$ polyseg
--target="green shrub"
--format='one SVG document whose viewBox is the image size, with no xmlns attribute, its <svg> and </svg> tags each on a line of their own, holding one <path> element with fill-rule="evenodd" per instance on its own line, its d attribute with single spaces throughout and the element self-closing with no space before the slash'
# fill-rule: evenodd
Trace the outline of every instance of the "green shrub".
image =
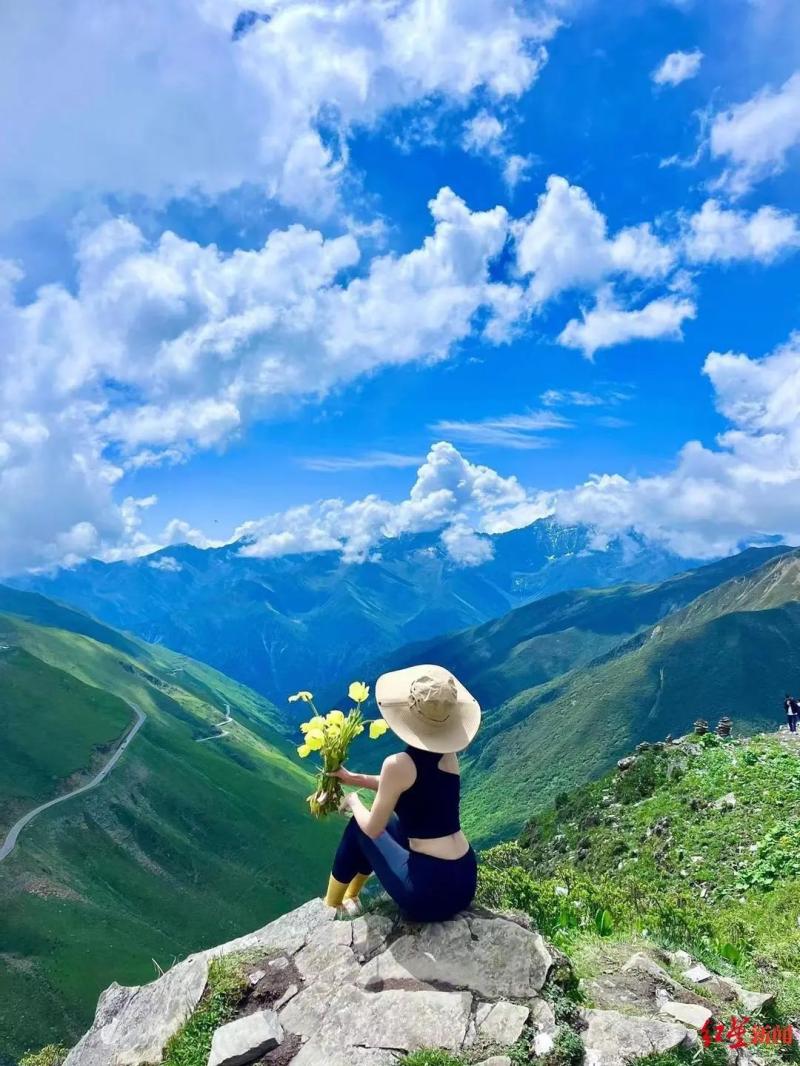
<svg viewBox="0 0 800 1066">
<path fill-rule="evenodd" d="M 223 1024 L 231 1019 L 247 985 L 241 957 L 233 955 L 212 961 L 209 967 L 207 988 L 196 1010 L 179 1031 L 171 1038 L 166 1047 L 162 1066 L 206 1066 L 214 1032 Z"/>
<path fill-rule="evenodd" d="M 680 1049 L 668 1052 L 654 1053 L 636 1061 L 638 1066 L 725 1066 L 728 1060 L 725 1045 L 720 1044 L 706 1049 Z"/>
<path fill-rule="evenodd" d="M 69 1049 L 61 1045 L 50 1044 L 35 1053 L 31 1051 L 22 1056 L 19 1062 L 19 1066 L 61 1066 L 65 1059 Z"/>
<path fill-rule="evenodd" d="M 542 1060 L 542 1066 L 579 1066 L 583 1063 L 585 1050 L 583 1042 L 578 1034 L 568 1026 L 561 1026 L 555 1036 L 553 1048 Z"/>
<path fill-rule="evenodd" d="M 402 1066 L 464 1066 L 464 1061 L 461 1057 L 455 1056 L 441 1049 L 422 1049 L 409 1054 L 400 1060 Z"/>
<path fill-rule="evenodd" d="M 660 751 L 651 750 L 638 755 L 636 760 L 630 768 L 617 776 L 614 782 L 614 788 L 616 799 L 625 804 L 631 804 L 652 796 L 665 776 L 665 760 Z"/>
</svg>

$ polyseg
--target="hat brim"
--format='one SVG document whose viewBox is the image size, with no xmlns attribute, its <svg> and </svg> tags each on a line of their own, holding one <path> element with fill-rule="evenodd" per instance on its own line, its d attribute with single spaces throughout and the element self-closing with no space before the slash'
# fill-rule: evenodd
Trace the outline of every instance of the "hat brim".
<svg viewBox="0 0 800 1066">
<path fill-rule="evenodd" d="M 481 723 L 481 710 L 477 701 L 457 679 L 453 677 L 457 690 L 457 713 L 441 724 L 427 723 L 411 711 L 409 701 L 411 684 L 428 670 L 439 669 L 427 664 L 385 673 L 376 681 L 375 696 L 380 713 L 392 731 L 409 745 L 427 751 L 444 754 L 463 751 L 475 737 Z"/>
</svg>

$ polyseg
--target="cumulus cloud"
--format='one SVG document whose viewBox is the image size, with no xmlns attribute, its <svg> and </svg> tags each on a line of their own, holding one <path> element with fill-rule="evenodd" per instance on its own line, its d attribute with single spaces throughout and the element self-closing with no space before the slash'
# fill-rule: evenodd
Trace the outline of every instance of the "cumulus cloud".
<svg viewBox="0 0 800 1066">
<path fill-rule="evenodd" d="M 534 213 L 515 227 L 518 269 L 523 276 L 529 276 L 529 293 L 537 306 L 568 289 L 592 289 L 613 275 L 652 280 L 664 278 L 675 264 L 677 250 L 659 240 L 648 223 L 621 229 L 609 237 L 607 221 L 582 188 L 572 185 L 562 177 L 553 174 L 547 180 L 545 192 L 540 196 Z"/>
<path fill-rule="evenodd" d="M 746 102 L 734 106 L 716 115 L 711 126 L 709 141 L 712 156 L 725 162 L 726 168 L 716 183 L 718 187 L 735 196 L 742 195 L 761 179 L 784 170 L 790 152 L 800 144 L 800 72 L 796 72 L 778 89 L 765 87 Z"/>
<path fill-rule="evenodd" d="M 252 6 L 257 17 L 242 27 L 239 3 L 199 0 L 111 0 L 99 18 L 93 0 L 45 0 L 35 6 L 23 5 L 3 22 L 0 93 L 7 104 L 0 118 L 0 223 L 34 215 L 59 198 L 102 194 L 141 195 L 156 199 L 199 192 L 212 197 L 249 181 L 284 203 L 308 211 L 329 212 L 337 202 L 337 185 L 347 162 L 347 140 L 353 129 L 377 125 L 387 113 L 437 97 L 462 107 L 479 88 L 494 99 L 515 98 L 531 86 L 543 61 L 541 46 L 559 27 L 546 2 L 525 15 L 512 0 L 401 0 L 397 3 L 356 0 L 264 0 Z"/>
<path fill-rule="evenodd" d="M 377 256 L 357 277 L 347 273 L 359 263 L 359 247 L 351 235 L 328 239 L 299 225 L 270 233 L 262 249 L 227 254 L 166 233 L 150 244 L 136 226 L 120 218 L 85 234 L 77 252 L 78 276 L 74 293 L 59 285 L 46 286 L 26 305 L 14 299 L 19 270 L 7 263 L 0 272 L 0 491 L 7 504 L 0 519 L 0 573 L 27 565 L 47 565 L 126 540 L 128 529 L 112 490 L 127 468 L 184 458 L 197 449 L 224 445 L 252 421 L 306 400 L 315 400 L 357 377 L 387 365 L 444 358 L 470 332 L 479 311 L 489 340 L 500 341 L 515 310 L 514 287 L 490 280 L 489 265 L 506 242 L 508 223 L 503 208 L 474 213 L 447 188 L 431 201 L 434 229 L 420 247 L 405 254 Z"/>
<path fill-rule="evenodd" d="M 242 555 L 268 557 L 303 551 L 339 550 L 347 561 L 357 562 L 367 558 L 383 538 L 407 533 L 443 530 L 443 544 L 454 559 L 471 565 L 491 555 L 491 543 L 477 535 L 502 525 L 508 514 L 527 500 L 527 494 L 515 477 L 503 477 L 491 468 L 469 462 L 449 443 L 439 442 L 431 448 L 406 499 L 395 504 L 374 494 L 349 503 L 336 499 L 328 499 L 245 523 L 234 532 L 234 539 L 245 539 Z"/>
<path fill-rule="evenodd" d="M 657 298 L 638 309 L 626 309 L 619 305 L 611 290 L 604 290 L 599 293 L 595 306 L 588 311 L 584 311 L 580 320 L 574 319 L 569 322 L 559 336 L 559 343 L 566 347 L 577 348 L 587 358 L 591 359 L 597 350 L 637 340 L 669 339 L 674 340 L 682 339 L 682 322 L 696 317 L 696 306 L 691 299 L 673 295 Z"/>
<path fill-rule="evenodd" d="M 697 49 L 688 52 L 684 51 L 676 51 L 668 54 L 662 62 L 653 72 L 651 76 L 654 84 L 675 86 L 686 80 L 696 76 L 704 57 L 703 52 Z"/>
<path fill-rule="evenodd" d="M 671 472 L 657 477 L 626 478 L 617 474 L 597 476 L 575 489 L 553 495 L 548 502 L 558 519 L 568 522 L 584 521 L 610 532 L 632 528 L 684 555 L 703 558 L 730 553 L 742 545 L 776 535 L 789 543 L 800 544 L 800 334 L 796 334 L 770 354 L 760 359 L 737 353 L 710 353 L 703 368 L 713 387 L 717 409 L 730 423 L 712 448 L 691 440 L 683 447 Z"/>
<path fill-rule="evenodd" d="M 796 216 L 769 206 L 763 206 L 751 214 L 742 211 L 727 209 L 714 199 L 709 199 L 689 220 L 685 241 L 686 253 L 690 261 L 699 263 L 753 260 L 763 263 L 770 263 L 783 253 L 797 248 L 800 243 L 800 232 Z"/>
</svg>

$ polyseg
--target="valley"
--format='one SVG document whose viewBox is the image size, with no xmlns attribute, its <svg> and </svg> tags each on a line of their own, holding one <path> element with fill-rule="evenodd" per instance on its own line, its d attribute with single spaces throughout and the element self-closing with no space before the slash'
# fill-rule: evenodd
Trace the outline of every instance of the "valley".
<svg viewBox="0 0 800 1066">
<path fill-rule="evenodd" d="M 204 665 L 125 635 L 37 595 L 0 588 L 0 627 L 6 647 L 0 656 L 3 709 L 0 738 L 13 760 L 4 762 L 0 788 L 4 840 L 16 820 L 40 804 L 48 807 L 27 823 L 0 865 L 0 1028 L 4 1066 L 28 1048 L 52 1040 L 74 1039 L 90 1019 L 98 992 L 113 978 L 137 984 L 202 944 L 268 920 L 306 897 L 309 884 L 323 884 L 337 828 L 309 819 L 305 802 L 312 778 L 299 763 L 275 708 L 260 696 Z M 233 718 L 215 744 L 201 743 L 226 716 L 226 705 Z M 131 706 L 139 710 L 144 723 L 138 728 Z"/>
</svg>

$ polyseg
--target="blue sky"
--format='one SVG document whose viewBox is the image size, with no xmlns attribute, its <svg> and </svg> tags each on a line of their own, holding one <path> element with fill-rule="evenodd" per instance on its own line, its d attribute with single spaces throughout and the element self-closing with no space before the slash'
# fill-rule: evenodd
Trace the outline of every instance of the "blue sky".
<svg viewBox="0 0 800 1066">
<path fill-rule="evenodd" d="M 253 8 L 271 14 L 236 43 L 229 38 L 239 7 L 222 2 L 111 3 L 103 14 L 53 1 L 9 26 L 3 91 L 15 110 L 2 139 L 8 153 L 0 235 L 8 292 L 0 324 L 7 352 L 0 406 L 0 489 L 11 504 L 0 519 L 0 570 L 134 556 L 180 538 L 206 544 L 248 532 L 256 554 L 332 546 L 359 560 L 388 532 L 445 527 L 459 561 L 478 562 L 487 549 L 479 536 L 551 513 L 614 533 L 631 526 L 687 555 L 714 555 L 769 534 L 800 540 L 800 317 L 800 186 L 800 13 L 788 0 L 513 3 L 264 3 Z"/>
</svg>

